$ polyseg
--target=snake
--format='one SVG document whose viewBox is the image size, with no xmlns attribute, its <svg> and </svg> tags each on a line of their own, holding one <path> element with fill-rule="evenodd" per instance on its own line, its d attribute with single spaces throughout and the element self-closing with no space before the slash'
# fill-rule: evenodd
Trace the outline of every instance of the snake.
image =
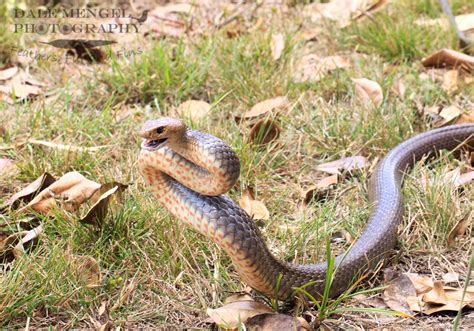
<svg viewBox="0 0 474 331">
<path fill-rule="evenodd" d="M 459 152 L 464 145 L 471 152 L 474 148 L 474 123 L 452 125 L 431 130 L 414 136 L 396 146 L 377 164 L 368 181 L 371 211 L 366 227 L 358 238 L 344 254 L 336 257 L 333 265 L 326 261 L 315 264 L 298 264 L 281 260 L 274 256 L 266 244 L 265 240 L 255 221 L 235 202 L 226 195 L 236 182 L 240 174 L 239 158 L 232 148 L 222 140 L 210 134 L 190 128 L 180 119 L 163 117 L 145 122 L 139 132 L 142 142 L 137 162 L 138 170 L 151 190 L 154 199 L 168 210 L 175 218 L 193 228 L 214 242 L 229 255 L 233 265 L 243 281 L 258 292 L 268 297 L 280 300 L 290 300 L 303 290 L 315 298 L 322 298 L 325 290 L 328 268 L 332 267 L 330 288 L 326 293 L 331 297 L 336 297 L 349 289 L 361 273 L 373 269 L 395 246 L 397 238 L 397 229 L 402 220 L 404 207 L 401 188 L 404 175 L 415 163 L 423 158 L 434 158 L 443 150 Z"/>
</svg>

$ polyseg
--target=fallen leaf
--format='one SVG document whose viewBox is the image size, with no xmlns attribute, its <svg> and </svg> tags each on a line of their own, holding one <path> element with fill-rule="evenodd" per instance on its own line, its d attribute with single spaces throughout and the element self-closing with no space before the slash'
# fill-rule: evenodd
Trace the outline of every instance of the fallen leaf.
<svg viewBox="0 0 474 331">
<path fill-rule="evenodd" d="M 7 102 L 14 101 L 13 96 L 16 101 L 21 101 L 25 99 L 30 97 L 34 97 L 41 94 L 41 87 L 43 84 L 37 81 L 32 77 L 24 72 L 20 72 L 9 80 L 5 81 L 3 85 L 0 85 L 0 97 L 3 93 Z"/>
<path fill-rule="evenodd" d="M 423 308 L 422 308 L 424 304 L 421 298 L 416 296 L 407 296 L 406 301 L 408 305 L 410 310 L 416 312 L 421 312 Z"/>
<path fill-rule="evenodd" d="M 238 301 L 252 301 L 253 299 L 248 292 L 242 291 L 244 292 L 241 292 L 235 293 L 231 295 L 224 300 L 224 304 L 227 304 Z"/>
<path fill-rule="evenodd" d="M 459 221 L 458 222 L 449 233 L 448 236 L 447 243 L 448 247 L 452 247 L 455 243 L 456 237 L 464 235 L 469 225 L 471 219 L 470 217 L 472 213 L 469 213 Z"/>
<path fill-rule="evenodd" d="M 107 305 L 107 301 L 103 301 L 102 300 L 101 305 L 98 310 L 98 315 L 99 317 L 103 315 L 105 313 Z"/>
<path fill-rule="evenodd" d="M 265 100 L 256 104 L 248 111 L 243 115 L 243 118 L 246 119 L 254 118 L 271 112 L 276 113 L 289 106 L 289 99 L 285 96 L 280 96 L 274 98 Z"/>
<path fill-rule="evenodd" d="M 250 131 L 249 136 L 249 141 L 257 145 L 265 145 L 270 143 L 277 139 L 280 135 L 281 129 L 276 123 L 275 121 L 268 119 L 261 119 L 253 125 Z"/>
<path fill-rule="evenodd" d="M 429 303 L 439 304 L 443 304 L 443 305 L 448 303 L 448 299 L 444 291 L 443 284 L 443 282 L 439 281 L 434 281 L 434 285 L 430 292 L 424 293 L 422 298 L 424 302 Z"/>
<path fill-rule="evenodd" d="M 457 70 L 449 70 L 444 74 L 443 79 L 442 88 L 449 94 L 453 94 L 458 88 L 458 83 L 459 71 Z"/>
<path fill-rule="evenodd" d="M 469 30 L 474 29 L 474 14 L 464 14 L 455 16 L 455 20 L 458 27 L 459 31 L 464 32 Z M 448 19 L 444 17 L 441 18 L 431 19 L 422 18 L 416 20 L 414 23 L 421 26 L 439 26 L 445 29 L 450 29 L 450 23 Z"/>
<path fill-rule="evenodd" d="M 78 172 L 68 172 L 41 192 L 24 207 L 18 210 L 18 214 L 31 209 L 42 214 L 47 214 L 55 206 L 57 201 L 60 201 L 62 207 L 67 211 L 74 211 L 83 203 L 87 200 L 100 188 L 100 184 L 97 183 L 86 178 Z"/>
<path fill-rule="evenodd" d="M 260 201 L 254 199 L 252 194 L 249 189 L 245 189 L 240 200 L 239 199 L 239 204 L 247 213 L 250 216 L 254 219 L 268 220 L 270 218 L 270 214 L 268 210 L 264 204 Z"/>
<path fill-rule="evenodd" d="M 114 186 L 103 193 L 97 198 L 91 199 L 94 204 L 89 210 L 84 217 L 79 220 L 83 223 L 98 225 L 100 225 L 104 218 L 106 217 L 110 200 L 114 194 L 118 194 L 128 186 L 121 184 L 124 186 Z M 94 195 L 98 192 L 102 192 L 100 189 L 94 193 Z"/>
<path fill-rule="evenodd" d="M 352 80 L 355 84 L 356 95 L 359 99 L 361 101 L 365 104 L 371 104 L 378 108 L 383 102 L 383 93 L 382 89 L 378 83 L 374 81 L 364 78 L 352 78 Z"/>
<path fill-rule="evenodd" d="M 447 49 L 442 49 L 421 60 L 424 67 L 429 67 L 444 68 L 442 67 L 451 68 L 461 68 L 469 72 L 473 71 L 474 63 L 474 57 L 453 50 Z"/>
<path fill-rule="evenodd" d="M 455 186 L 458 187 L 465 185 L 471 181 L 474 180 L 474 171 L 471 171 L 460 175 L 455 182 Z"/>
<path fill-rule="evenodd" d="M 462 113 L 449 124 L 457 124 L 470 123 L 474 123 L 474 112 L 469 113 L 471 114 Z"/>
<path fill-rule="evenodd" d="M 178 115 L 184 117 L 189 118 L 195 121 L 205 117 L 209 112 L 212 108 L 210 104 L 204 101 L 196 100 L 188 100 L 179 105 L 176 111 Z"/>
<path fill-rule="evenodd" d="M 271 47 L 271 51 L 273 60 L 276 61 L 281 57 L 283 51 L 285 46 L 285 42 L 284 37 L 282 34 L 274 34 L 273 36 L 272 34 Z"/>
<path fill-rule="evenodd" d="M 470 123 L 474 122 L 474 114 L 470 113 L 469 114 L 465 113 L 461 109 L 454 105 L 443 108 L 437 107 L 429 107 L 424 109 L 424 113 L 427 118 L 431 119 L 435 127 L 441 127 L 454 124 Z"/>
<path fill-rule="evenodd" d="M 89 287 L 95 287 L 100 286 L 101 282 L 101 276 L 99 263 L 91 256 L 83 255 L 85 256 L 73 256 L 71 262 L 74 267 L 74 271 L 79 280 L 83 283 Z"/>
<path fill-rule="evenodd" d="M 391 91 L 402 100 L 404 100 L 406 91 L 406 88 L 402 80 L 401 79 L 397 79 L 392 86 Z"/>
<path fill-rule="evenodd" d="M 402 275 L 394 280 L 384 291 L 383 295 L 383 299 L 387 306 L 396 311 L 400 311 L 411 315 L 413 314 L 406 300 L 407 297 L 412 296 L 416 296 L 416 290 L 414 286 L 409 277 Z"/>
<path fill-rule="evenodd" d="M 40 145 L 55 149 L 62 150 L 78 152 L 93 152 L 98 151 L 102 149 L 107 148 L 114 146 L 115 145 L 105 145 L 89 147 L 80 147 L 69 145 L 60 144 L 52 142 L 45 141 L 32 139 L 28 139 L 28 143 Z"/>
<path fill-rule="evenodd" d="M 265 305 L 256 301 L 237 301 L 223 306 L 219 308 L 215 309 L 208 308 L 207 313 L 214 322 L 220 327 L 229 329 L 233 328 L 237 328 L 239 323 L 244 323 L 250 318 L 257 315 L 267 313 L 274 313 L 271 309 Z"/>
<path fill-rule="evenodd" d="M 14 161 L 10 159 L 4 158 L 0 158 L 0 179 L 2 178 L 14 176 L 18 170 L 18 169 Z"/>
<path fill-rule="evenodd" d="M 449 272 L 445 274 L 444 274 L 442 278 L 444 282 L 445 283 L 458 282 L 459 280 L 459 274 L 456 272 Z"/>
<path fill-rule="evenodd" d="M 432 279 L 428 277 L 421 276 L 415 273 L 405 273 L 405 274 L 411 281 L 416 290 L 416 294 L 419 295 L 429 292 L 434 286 L 434 283 Z"/>
<path fill-rule="evenodd" d="M 351 66 L 351 59 L 347 56 L 337 55 L 324 57 L 320 57 L 314 54 L 310 54 L 305 56 L 298 61 L 294 72 L 292 77 L 294 81 L 298 83 L 309 82 L 318 82 L 325 76 L 336 69 L 343 68 L 347 68 Z"/>
<path fill-rule="evenodd" d="M 8 80 L 10 79 L 18 73 L 18 67 L 14 66 L 9 68 L 0 70 L 0 80 Z"/>
<path fill-rule="evenodd" d="M 1 212 L 7 208 L 16 209 L 21 202 L 30 202 L 34 197 L 38 193 L 42 191 L 48 187 L 57 180 L 55 177 L 46 172 L 41 175 L 41 176 L 21 190 L 15 194 L 9 199 L 7 201 L 4 206 L 3 205 L 0 209 Z"/>
<path fill-rule="evenodd" d="M 464 296 L 464 300 L 462 300 L 463 294 L 464 289 L 459 289 L 444 287 L 444 294 L 447 300 L 447 303 L 443 305 L 435 304 L 427 304 L 427 308 L 423 310 L 423 313 L 430 315 L 442 311 L 458 311 L 464 307 L 471 304 L 474 300 L 474 286 L 469 286 Z"/>
<path fill-rule="evenodd" d="M 12 252 L 15 258 L 19 258 L 22 254 L 24 254 L 25 250 L 24 246 L 29 243 L 33 240 L 37 238 L 42 234 L 43 230 L 43 229 L 42 225 L 40 225 L 32 230 L 21 232 L 22 237 L 21 239 L 15 246 L 12 250 Z"/>
<path fill-rule="evenodd" d="M 338 160 L 318 165 L 315 170 L 321 171 L 332 174 L 339 174 L 339 175 L 343 172 L 349 172 L 366 169 L 369 165 L 365 157 L 361 156 L 355 156 L 351 157 L 345 157 Z"/>
<path fill-rule="evenodd" d="M 314 185 L 307 189 L 302 193 L 303 203 L 306 207 L 312 200 L 318 201 L 326 197 L 328 193 L 331 186 L 337 184 L 338 180 L 338 176 L 339 175 L 335 174 L 324 178 L 320 180 Z"/>
<path fill-rule="evenodd" d="M 291 316 L 286 315 L 282 314 L 269 313 L 265 313 L 254 316 L 250 318 L 245 322 L 245 326 L 250 330 L 268 331 L 279 330 L 299 330 L 297 331 L 306 330 L 312 330 L 310 329 L 306 329 L 299 320 Z"/>
</svg>

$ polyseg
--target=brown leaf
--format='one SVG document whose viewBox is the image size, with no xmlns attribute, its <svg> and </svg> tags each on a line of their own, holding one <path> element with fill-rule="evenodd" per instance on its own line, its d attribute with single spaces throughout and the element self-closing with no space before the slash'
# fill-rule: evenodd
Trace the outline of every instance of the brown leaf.
<svg viewBox="0 0 474 331">
<path fill-rule="evenodd" d="M 470 123 L 474 123 L 474 112 L 469 113 L 471 114 L 462 113 L 449 124 L 459 124 Z"/>
<path fill-rule="evenodd" d="M 474 171 L 471 171 L 460 175 L 455 182 L 455 186 L 458 187 L 462 186 L 468 183 L 473 180 L 474 180 Z"/>
<path fill-rule="evenodd" d="M 459 71 L 457 70 L 449 70 L 444 74 L 443 79 L 442 87 L 448 94 L 452 94 L 458 89 L 458 85 Z"/>
<path fill-rule="evenodd" d="M 448 236 L 447 243 L 448 247 L 452 247 L 455 243 L 455 241 L 456 237 L 464 235 L 467 229 L 469 224 L 472 219 L 470 218 L 472 213 L 468 213 L 464 218 L 459 221 L 458 222 L 449 233 Z"/>
<path fill-rule="evenodd" d="M 461 68 L 467 71 L 472 71 L 474 66 L 474 57 L 452 50 L 448 49 L 442 49 L 430 55 L 422 60 L 422 64 L 426 67 L 432 67 L 441 68 L 445 67 L 450 68 Z"/>
<path fill-rule="evenodd" d="M 312 330 L 310 329 L 306 329 L 299 320 L 291 316 L 286 315 L 282 314 L 268 313 L 253 316 L 246 321 L 245 326 L 251 330 L 267 331 L 280 330 Z"/>
<path fill-rule="evenodd" d="M 447 302 L 446 304 L 440 306 L 439 304 L 428 304 L 425 310 L 422 312 L 429 315 L 441 311 L 458 311 L 464 307 L 474 302 L 474 286 L 469 286 L 464 296 L 464 300 L 461 301 L 463 295 L 464 289 L 458 289 L 446 287 L 444 289 L 444 295 L 446 296 Z"/>
<path fill-rule="evenodd" d="M 317 170 L 332 174 L 340 174 L 345 171 L 349 172 L 366 169 L 369 165 L 365 157 L 361 156 L 355 156 L 351 157 L 345 157 L 338 160 L 318 165 L 315 170 Z"/>
<path fill-rule="evenodd" d="M 205 101 L 195 100 L 189 100 L 184 102 L 178 107 L 176 111 L 179 116 L 189 118 L 195 121 L 205 117 L 211 109 L 211 105 Z"/>
<path fill-rule="evenodd" d="M 424 302 L 428 303 L 441 304 L 447 304 L 448 300 L 448 299 L 444 291 L 443 285 L 443 281 L 434 281 L 434 286 L 432 290 L 424 294 L 422 298 Z"/>
<path fill-rule="evenodd" d="M 103 301 L 102 300 L 101 305 L 98 310 L 98 315 L 99 317 L 103 315 L 105 313 L 107 306 L 107 301 Z"/>
<path fill-rule="evenodd" d="M 458 282 L 459 280 L 459 274 L 456 272 L 449 272 L 445 274 L 444 274 L 442 278 L 444 283 Z"/>
<path fill-rule="evenodd" d="M 285 42 L 284 37 L 282 34 L 274 34 L 273 36 L 272 34 L 271 47 L 271 51 L 273 60 L 276 61 L 281 57 L 283 51 L 285 46 Z"/>
<path fill-rule="evenodd" d="M 356 95 L 362 103 L 366 104 L 370 104 L 376 107 L 380 106 L 383 101 L 383 93 L 382 89 L 378 83 L 374 81 L 364 78 L 352 78 L 353 83 L 354 81 L 355 87 Z"/>
<path fill-rule="evenodd" d="M 20 72 L 11 79 L 7 81 L 2 85 L 0 85 L 0 97 L 2 94 L 6 97 L 6 101 L 11 103 L 10 100 L 13 101 L 11 98 L 15 96 L 16 101 L 20 101 L 26 98 L 31 97 L 37 96 L 41 93 L 41 89 L 42 83 L 38 82 L 33 78 L 24 72 Z"/>
<path fill-rule="evenodd" d="M 0 80 L 8 80 L 10 79 L 18 73 L 18 67 L 14 66 L 9 68 L 0 70 Z"/>
<path fill-rule="evenodd" d="M 268 144 L 277 139 L 280 135 L 281 129 L 274 120 L 267 119 L 261 119 L 253 125 L 250 131 L 249 136 L 249 141 L 257 145 L 263 145 Z"/>
<path fill-rule="evenodd" d="M 337 184 L 338 180 L 338 175 L 336 174 L 324 178 L 320 180 L 314 185 L 307 189 L 302 193 L 303 203 L 306 207 L 312 200 L 318 201 L 326 197 L 329 191 L 331 186 Z"/>
<path fill-rule="evenodd" d="M 94 204 L 80 221 L 83 223 L 91 224 L 100 225 L 104 218 L 106 217 L 110 200 L 114 196 L 120 197 L 121 193 L 129 186 L 127 185 L 113 182 L 109 184 L 102 185 L 100 189 L 95 192 L 91 199 Z"/>
<path fill-rule="evenodd" d="M 0 207 L 0 211 L 5 209 L 9 207 L 13 209 L 17 209 L 21 202 L 30 202 L 37 193 L 42 191 L 56 181 L 56 178 L 49 174 L 50 173 L 45 172 L 41 176 L 24 188 L 15 194 L 9 199 L 7 201 L 4 206 Z"/>
<path fill-rule="evenodd" d="M 347 68 L 351 66 L 351 59 L 347 56 L 337 55 L 324 57 L 320 57 L 314 54 L 309 54 L 302 58 L 297 62 L 295 71 L 293 74 L 293 80 L 298 83 L 308 82 L 309 81 L 314 82 L 318 82 L 325 76 L 336 69 L 343 68 Z"/>
<path fill-rule="evenodd" d="M 392 309 L 396 311 L 400 311 L 409 314 L 413 314 L 406 300 L 410 296 L 416 296 L 416 290 L 414 286 L 409 277 L 402 275 L 396 279 L 384 290 L 383 297 L 384 302 Z"/>
<path fill-rule="evenodd" d="M 99 263 L 91 256 L 83 255 L 85 256 L 72 256 L 71 262 L 75 269 L 75 273 L 79 280 L 89 287 L 95 287 L 100 286 L 101 282 L 101 276 Z"/>
<path fill-rule="evenodd" d="M 59 200 L 63 208 L 67 211 L 75 211 L 80 205 L 86 201 L 100 188 L 100 184 L 85 178 L 84 176 L 77 172 L 69 172 L 64 175 L 58 180 L 42 191 L 26 206 L 17 211 L 21 213 L 29 209 L 32 209 L 42 214 L 46 214 L 56 205 L 56 201 Z"/>
<path fill-rule="evenodd" d="M 402 100 L 406 99 L 405 98 L 406 88 L 402 80 L 401 79 L 397 79 L 392 86 L 391 91 Z"/>
<path fill-rule="evenodd" d="M 249 189 L 245 189 L 240 200 L 239 199 L 239 204 L 247 213 L 250 216 L 254 219 L 269 220 L 270 216 L 269 212 L 265 205 L 259 200 L 254 200 L 253 196 Z"/>
<path fill-rule="evenodd" d="M 2 178 L 14 176 L 17 173 L 18 169 L 16 166 L 14 161 L 10 159 L 4 158 L 0 158 L 0 179 Z"/>
<path fill-rule="evenodd" d="M 43 229 L 42 225 L 39 225 L 39 226 L 31 230 L 22 232 L 22 237 L 21 239 L 15 246 L 12 250 L 13 255 L 17 258 L 23 254 L 25 250 L 24 245 L 29 243 L 33 240 L 37 238 L 42 234 L 43 230 Z"/>
<path fill-rule="evenodd" d="M 434 283 L 432 279 L 427 277 L 421 276 L 415 273 L 405 273 L 405 274 L 411 281 L 416 290 L 416 294 L 418 295 L 423 294 L 428 292 L 434 287 Z"/>
<path fill-rule="evenodd" d="M 254 118 L 271 112 L 276 113 L 289 106 L 289 99 L 285 96 L 280 96 L 274 98 L 265 100 L 256 104 L 248 111 L 243 115 L 243 118 L 246 119 Z"/>
<path fill-rule="evenodd" d="M 274 313 L 271 309 L 265 305 L 259 302 L 255 301 L 237 301 L 223 306 L 219 308 L 215 309 L 208 308 L 207 313 L 215 323 L 221 327 L 226 328 L 237 328 L 239 323 L 244 323 L 250 318 L 257 315 L 267 313 Z"/>
<path fill-rule="evenodd" d="M 460 31 L 464 32 L 469 30 L 474 29 L 474 14 L 464 14 L 455 16 L 455 20 L 459 30 Z M 429 19 L 424 18 L 418 19 L 413 23 L 422 26 L 439 26 L 445 29 L 450 28 L 450 24 L 447 17 L 441 17 L 443 18 Z"/>
<path fill-rule="evenodd" d="M 252 301 L 253 299 L 248 292 L 243 291 L 241 292 L 235 293 L 231 295 L 224 300 L 224 304 L 227 304 L 238 301 Z"/>
<path fill-rule="evenodd" d="M 84 151 L 93 152 L 98 151 L 102 149 L 107 148 L 114 146 L 115 145 L 105 145 L 89 147 L 81 147 L 69 145 L 60 144 L 52 142 L 45 141 L 32 139 L 28 139 L 28 143 L 40 145 L 55 149 L 62 150 L 78 152 L 86 152 Z"/>
</svg>

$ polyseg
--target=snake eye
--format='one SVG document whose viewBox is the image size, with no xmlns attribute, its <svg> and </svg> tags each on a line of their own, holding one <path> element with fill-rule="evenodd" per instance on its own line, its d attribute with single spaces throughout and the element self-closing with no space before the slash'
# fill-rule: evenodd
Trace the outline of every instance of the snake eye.
<svg viewBox="0 0 474 331">
<path fill-rule="evenodd" d="M 156 133 L 158 134 L 162 134 L 164 131 L 164 127 L 159 127 L 156 129 Z"/>
</svg>

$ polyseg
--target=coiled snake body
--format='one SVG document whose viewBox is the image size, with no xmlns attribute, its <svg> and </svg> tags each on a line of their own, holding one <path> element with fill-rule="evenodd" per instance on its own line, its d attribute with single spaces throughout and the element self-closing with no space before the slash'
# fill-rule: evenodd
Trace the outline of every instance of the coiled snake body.
<svg viewBox="0 0 474 331">
<path fill-rule="evenodd" d="M 255 224 L 242 208 L 224 194 L 233 186 L 240 173 L 239 159 L 230 147 L 221 140 L 211 135 L 187 128 L 179 119 L 161 118 L 144 123 L 140 133 L 144 139 L 138 161 L 140 171 L 159 203 L 166 207 L 174 216 L 209 238 L 227 252 L 244 282 L 265 295 L 280 299 L 290 299 L 294 294 L 294 288 L 312 283 L 304 289 L 316 297 L 320 297 L 324 289 L 327 263 L 301 265 L 280 261 L 271 254 Z M 474 150 L 474 124 L 461 124 L 433 130 L 412 137 L 391 150 L 379 164 L 372 175 L 369 183 L 370 199 L 374 206 L 366 228 L 344 257 L 340 256 L 336 259 L 336 265 L 340 263 L 329 294 L 335 296 L 345 291 L 360 272 L 376 263 L 395 245 L 398 226 L 402 220 L 403 208 L 401 185 L 403 172 L 424 156 L 433 157 L 441 149 L 454 150 L 462 143 Z"/>
</svg>

